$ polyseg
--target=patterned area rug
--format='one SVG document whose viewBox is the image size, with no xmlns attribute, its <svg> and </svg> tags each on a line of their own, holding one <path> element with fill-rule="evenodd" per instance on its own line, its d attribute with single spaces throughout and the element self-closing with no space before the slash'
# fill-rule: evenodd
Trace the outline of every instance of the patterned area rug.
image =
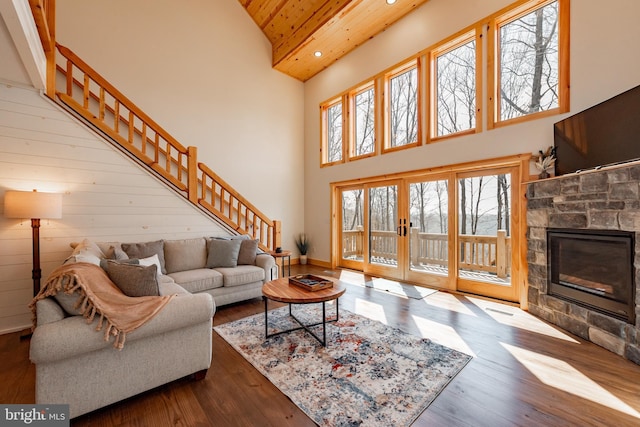
<svg viewBox="0 0 640 427">
<path fill-rule="evenodd" d="M 340 320 L 327 325 L 327 348 L 322 347 L 313 337 L 301 330 L 265 339 L 264 313 L 214 327 L 216 331 L 315 422 L 322 426 L 408 426 L 421 414 L 461 369 L 471 360 L 471 356 L 401 331 L 340 308 Z M 288 314 L 288 306 L 269 311 L 269 334 L 297 326 Z M 305 323 L 314 323 L 321 319 L 321 304 L 293 306 L 293 314 Z M 327 315 L 335 316 L 335 306 L 327 303 Z M 322 337 L 322 326 L 317 326 L 312 330 Z"/>
</svg>

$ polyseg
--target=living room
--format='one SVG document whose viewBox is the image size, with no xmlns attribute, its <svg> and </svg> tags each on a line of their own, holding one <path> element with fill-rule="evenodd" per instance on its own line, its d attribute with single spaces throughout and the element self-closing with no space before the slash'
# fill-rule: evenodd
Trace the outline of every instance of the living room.
<svg viewBox="0 0 640 427">
<path fill-rule="evenodd" d="M 394 25 L 303 84 L 271 68 L 271 46 L 238 2 L 201 2 L 180 8 L 169 2 L 157 2 L 152 10 L 140 2 L 104 3 L 59 0 L 57 7 L 57 41 L 75 51 L 179 140 L 198 147 L 198 156 L 270 217 L 283 221 L 282 247 L 295 248 L 294 237 L 304 230 L 313 243 L 309 255 L 314 265 L 325 268 L 331 265 L 331 183 L 536 152 L 553 144 L 553 123 L 566 116 L 556 115 L 471 134 L 329 167 L 320 167 L 320 135 L 319 104 L 511 4 L 509 0 L 476 2 L 472 7 L 462 1 L 431 0 Z M 3 104 L 0 173 L 1 190 L 30 188 L 63 193 L 63 219 L 43 222 L 41 233 L 42 268 L 45 277 L 70 254 L 69 243 L 87 237 L 97 240 L 148 240 L 222 234 L 226 233 L 144 172 L 40 97 L 22 71 L 4 78 L 0 97 Z M 629 54 L 631 41 L 638 39 L 638 31 L 633 19 L 640 7 L 629 1 L 617 0 L 606 5 L 575 1 L 571 3 L 570 113 L 576 113 L 637 85 L 637 56 Z M 30 325 L 30 314 L 25 307 L 30 298 L 31 242 L 29 224 L 0 217 L 1 271 L 3 271 L 1 332 L 16 332 Z"/>
</svg>

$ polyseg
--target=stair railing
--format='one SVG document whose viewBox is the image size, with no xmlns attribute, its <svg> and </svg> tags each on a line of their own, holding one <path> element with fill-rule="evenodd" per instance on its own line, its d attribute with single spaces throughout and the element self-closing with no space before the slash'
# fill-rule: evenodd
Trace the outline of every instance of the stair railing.
<svg viewBox="0 0 640 427">
<path fill-rule="evenodd" d="M 55 42 L 55 0 L 29 0 L 31 9 L 41 42 L 47 58 L 47 96 L 55 101 L 59 100 L 107 136 L 110 141 L 150 168 L 178 193 L 235 232 L 249 235 L 258 240 L 261 249 L 270 250 L 281 245 L 281 222 L 271 220 L 204 164 L 197 161 L 197 147 L 185 147 L 99 74 L 70 50 Z M 57 64 L 55 47 L 61 53 L 62 64 Z M 63 91 L 57 91 L 58 83 L 64 87 Z"/>
<path fill-rule="evenodd" d="M 56 44 L 62 63 L 57 65 L 58 75 L 63 77 L 57 86 L 65 86 L 63 91 L 56 90 L 55 94 L 62 102 L 160 176 L 182 195 L 220 220 L 229 228 L 241 234 L 247 234 L 258 240 L 263 249 L 271 250 L 280 244 L 280 222 L 271 220 L 204 164 L 197 162 L 197 147 L 185 147 L 98 73 L 68 48 Z"/>
</svg>

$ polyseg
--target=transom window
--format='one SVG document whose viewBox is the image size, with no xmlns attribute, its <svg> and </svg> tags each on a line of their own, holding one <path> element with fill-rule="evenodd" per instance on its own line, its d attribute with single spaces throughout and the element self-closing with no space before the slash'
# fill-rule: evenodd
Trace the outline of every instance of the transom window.
<svg viewBox="0 0 640 427">
<path fill-rule="evenodd" d="M 323 164 L 329 164 L 343 161 L 343 112 L 342 97 L 328 103 L 322 107 L 323 130 L 322 159 Z"/>
<path fill-rule="evenodd" d="M 385 142 L 385 149 L 400 147 L 412 144 L 417 144 L 418 140 L 418 70 L 417 61 L 413 61 L 387 76 L 387 89 L 388 98 L 387 113 L 387 138 Z"/>
<path fill-rule="evenodd" d="M 352 94 L 353 104 L 352 124 L 353 132 L 351 136 L 350 153 L 350 157 L 360 157 L 375 153 L 375 129 L 376 131 L 375 122 L 375 90 L 374 83 L 372 82 L 362 88 L 356 91 Z"/>
<path fill-rule="evenodd" d="M 531 0 L 517 2 L 510 7 L 490 15 L 438 43 L 344 91 L 321 105 L 321 166 L 355 160 L 481 131 L 539 118 L 569 112 L 569 0 Z"/>
<path fill-rule="evenodd" d="M 432 107 L 433 137 L 441 137 L 476 129 L 476 89 L 479 71 L 476 66 L 476 40 L 474 31 L 443 45 L 432 52 L 432 64 L 434 85 Z"/>
<path fill-rule="evenodd" d="M 497 95 L 497 121 L 505 121 L 537 113 L 560 108 L 560 63 L 559 59 L 560 43 L 560 0 L 553 0 L 522 10 L 517 10 L 497 19 L 496 26 L 497 45 L 499 65 L 497 71 L 499 81 Z"/>
</svg>

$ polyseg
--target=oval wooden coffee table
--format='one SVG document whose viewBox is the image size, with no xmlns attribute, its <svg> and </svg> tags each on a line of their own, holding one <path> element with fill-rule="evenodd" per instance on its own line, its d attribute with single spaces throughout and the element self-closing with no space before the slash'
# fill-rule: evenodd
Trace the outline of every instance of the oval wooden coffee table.
<svg viewBox="0 0 640 427">
<path fill-rule="evenodd" d="M 314 291 L 310 291 L 295 285 L 289 284 L 289 278 L 287 277 L 270 281 L 264 284 L 262 290 L 265 309 L 265 337 L 268 338 L 278 335 L 294 331 L 303 329 L 319 341 L 321 345 L 326 346 L 326 323 L 339 320 L 339 309 L 338 298 L 344 294 L 346 290 L 345 285 L 338 280 L 322 276 L 322 278 L 333 282 L 333 287 Z M 268 333 L 268 299 L 289 304 L 289 315 L 301 326 L 281 331 L 271 334 Z M 322 319 L 320 322 L 304 325 L 292 312 L 292 304 L 310 304 L 312 303 L 322 303 Z M 327 321 L 326 313 L 325 302 L 336 300 L 336 317 Z M 319 325 L 323 325 L 323 336 L 321 340 L 310 328 Z"/>
</svg>

